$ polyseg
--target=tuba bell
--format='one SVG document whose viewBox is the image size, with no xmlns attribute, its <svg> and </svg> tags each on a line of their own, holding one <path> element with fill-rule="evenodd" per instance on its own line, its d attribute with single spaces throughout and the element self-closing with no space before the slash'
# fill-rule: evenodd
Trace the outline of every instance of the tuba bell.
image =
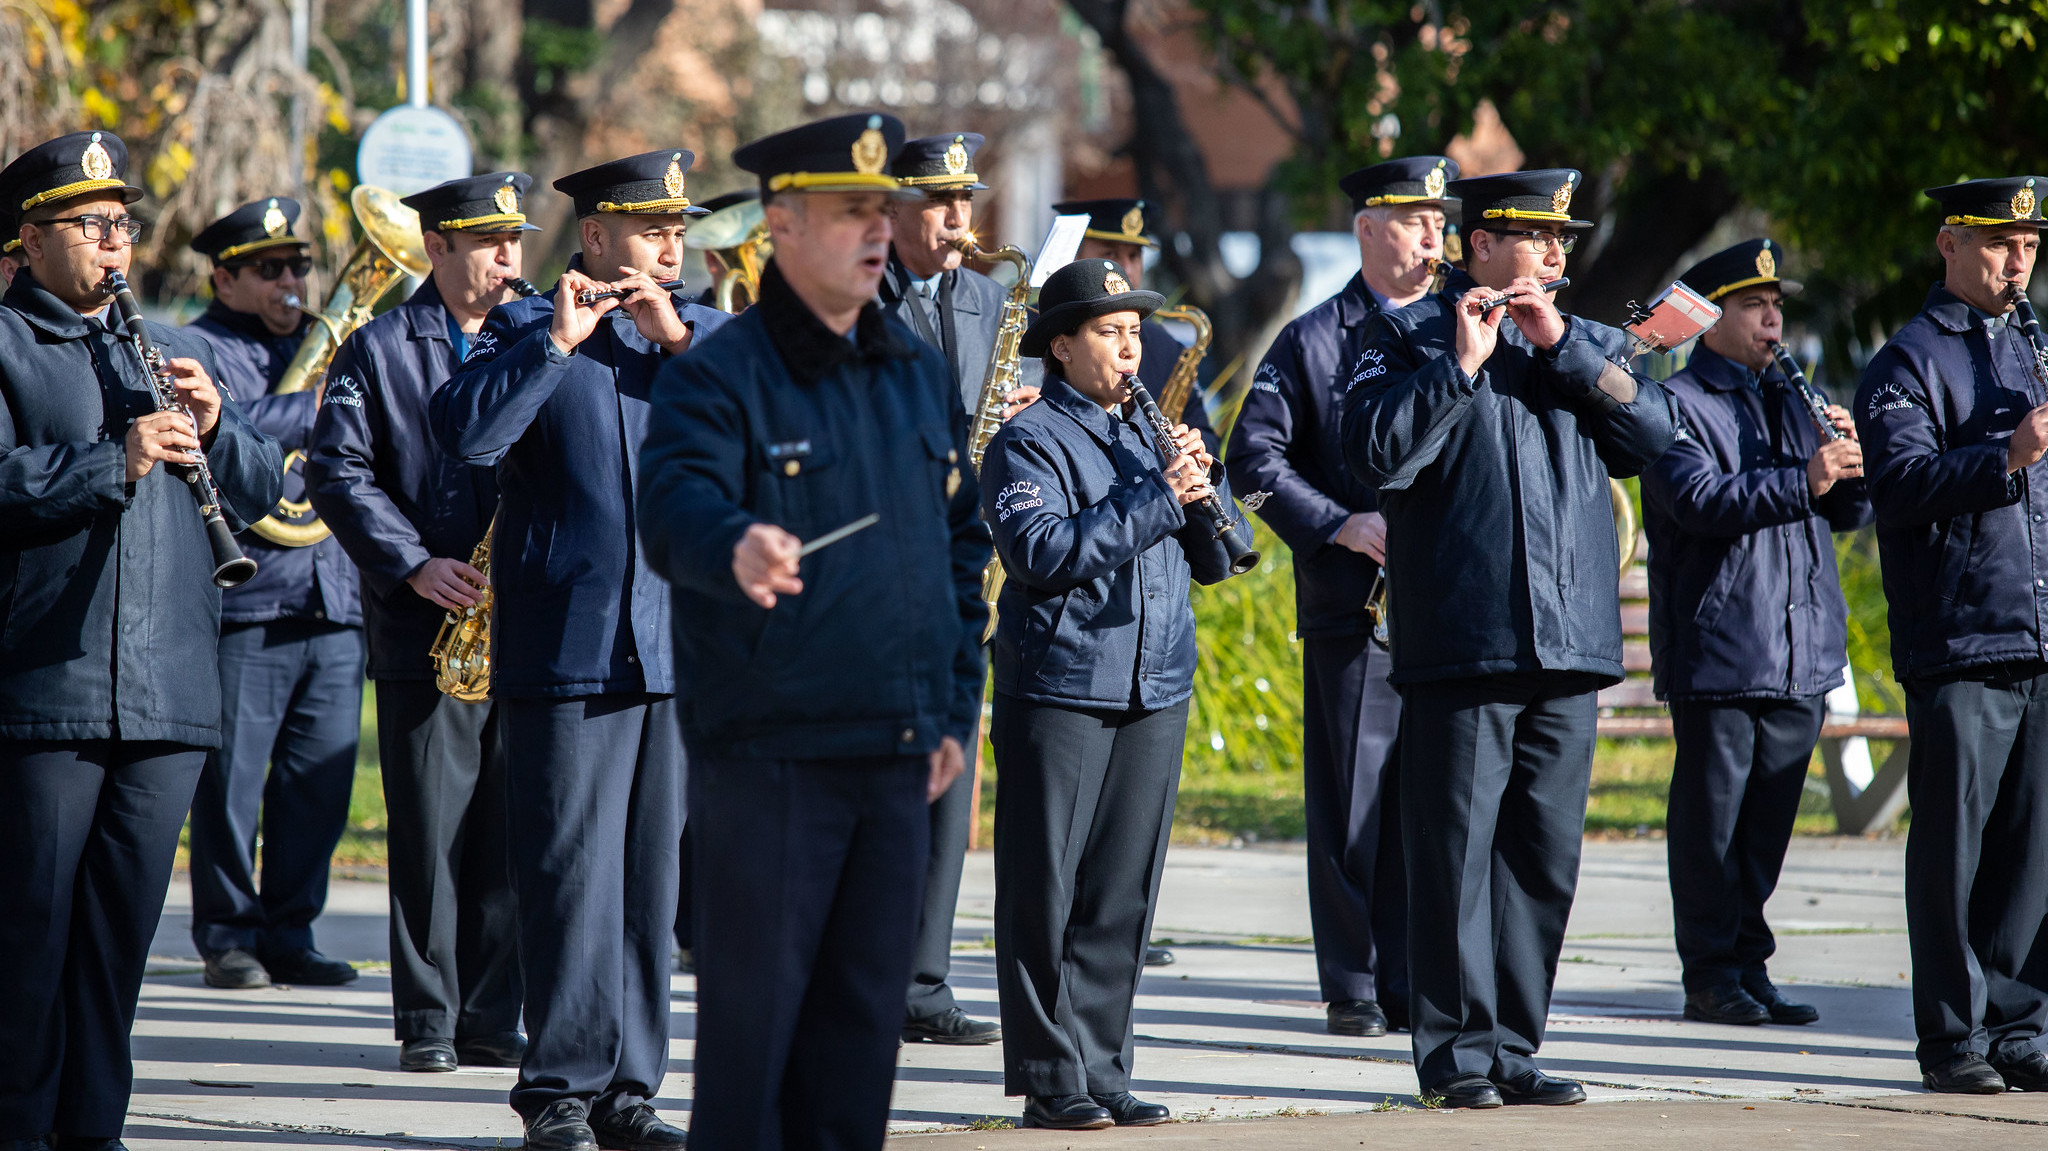
<svg viewBox="0 0 2048 1151">
<path fill-rule="evenodd" d="M 774 251 L 765 220 L 765 211 L 758 199 L 748 199 L 722 208 L 690 227 L 685 237 L 686 247 L 716 255 L 726 270 L 716 284 L 715 303 L 718 310 L 737 315 L 757 301 L 763 268 Z"/>
<path fill-rule="evenodd" d="M 432 270 L 425 253 L 417 212 L 403 204 L 393 192 L 364 184 L 351 192 L 351 206 L 364 235 L 344 267 L 324 307 L 318 312 L 300 307 L 318 322 L 311 325 L 295 356 L 271 394 L 291 394 L 312 388 L 324 375 L 330 361 L 348 335 L 372 318 L 375 303 L 406 276 L 425 276 Z M 271 543 L 291 547 L 311 546 L 328 537 L 330 529 L 316 517 L 304 493 L 303 450 L 293 450 L 285 456 L 285 490 L 271 514 L 251 525 L 250 530 Z"/>
</svg>

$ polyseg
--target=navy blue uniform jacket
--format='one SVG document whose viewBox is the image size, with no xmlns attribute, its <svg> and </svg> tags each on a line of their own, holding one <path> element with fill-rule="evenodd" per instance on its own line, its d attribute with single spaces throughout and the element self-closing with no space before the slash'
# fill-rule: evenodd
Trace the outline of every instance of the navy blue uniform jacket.
<svg viewBox="0 0 2048 1151">
<path fill-rule="evenodd" d="M 293 335 L 275 336 L 254 315 L 232 311 L 216 301 L 186 329 L 211 344 L 221 369 L 217 381 L 231 391 L 247 416 L 289 454 L 307 450 L 317 413 L 313 389 L 282 395 L 269 394 L 297 353 L 310 318 Z M 305 547 L 279 546 L 251 532 L 242 532 L 237 542 L 259 566 L 251 580 L 223 594 L 222 619 L 229 623 L 250 623 L 297 617 L 359 626 L 362 614 L 355 568 L 339 543 L 330 537 Z M 296 466 L 284 485 L 283 498 L 299 500 L 307 496 L 303 473 Z"/>
<path fill-rule="evenodd" d="M 772 261 L 763 275 L 761 301 L 661 376 L 642 465 L 641 530 L 651 561 L 677 588 L 676 641 L 685 741 L 692 756 L 805 759 L 923 754 L 937 748 L 943 735 L 965 741 L 980 705 L 985 670 L 979 640 L 987 618 L 978 583 L 990 552 L 965 445 L 966 423 L 952 375 L 941 356 L 872 304 L 862 310 L 851 341 L 832 332 L 797 298 Z M 805 589 L 766 611 L 745 598 L 732 573 L 733 548 L 750 525 L 769 522 L 807 540 L 873 512 L 880 523 L 804 558 L 800 570 Z"/>
<path fill-rule="evenodd" d="M 1377 491 L 1346 468 L 1341 436 L 1343 395 L 1364 347 L 1369 321 L 1380 309 L 1361 276 L 1354 276 L 1342 291 L 1285 326 L 1259 366 L 1234 427 L 1225 461 L 1233 486 L 1239 494 L 1270 493 L 1257 514 L 1293 552 L 1299 635 L 1358 635 L 1370 629 L 1363 611 L 1378 567 L 1370 557 L 1333 543 L 1332 538 L 1350 514 L 1380 511 Z"/>
<path fill-rule="evenodd" d="M 1819 499 L 1812 498 L 1805 467 L 1823 442 L 1805 407 L 1774 368 L 1760 383 L 1750 370 L 1698 345 L 1686 368 L 1665 381 L 1682 421 L 1674 445 L 1642 475 L 1644 523 L 1649 540 L 1650 630 L 1654 686 L 1659 697 L 1801 699 L 1840 685 L 1846 664 L 1846 608 L 1839 585 L 1831 531 L 1850 531 L 1870 521 L 1869 502 L 1861 479 L 1838 481 Z"/>
<path fill-rule="evenodd" d="M 2033 357 L 2022 334 L 2003 320 L 1987 325 L 1982 315 L 1937 284 L 1918 313 L 1867 364 L 1853 408 L 1865 454 L 1867 483 L 1875 513 L 1895 672 L 1899 680 L 1942 675 L 1995 664 L 2048 657 L 2048 460 L 2006 475 L 2007 448 L 2014 427 L 2030 409 L 2048 399 L 2033 371 Z"/>
<path fill-rule="evenodd" d="M 669 356 L 641 335 L 622 307 L 605 314 L 591 335 L 565 357 L 548 335 L 556 289 L 493 308 L 459 373 L 431 396 L 431 425 L 442 448 L 461 462 L 497 466 L 500 501 L 493 550 L 493 693 L 506 698 L 570 697 L 606 693 L 673 693 L 669 587 L 654 573 L 635 536 L 634 500 L 654 378 Z M 674 296 L 678 316 L 696 325 L 692 345 L 681 359 L 693 359 L 729 316 Z"/>
<path fill-rule="evenodd" d="M 428 425 L 429 397 L 452 376 L 457 364 L 449 332 L 449 314 L 431 277 L 403 304 L 355 331 L 335 356 L 308 452 L 307 477 L 312 504 L 360 571 L 371 679 L 428 681 L 434 673 L 427 654 L 447 612 L 415 592 L 405 580 L 433 557 L 467 560 L 486 531 L 497 502 L 496 477 L 489 468 L 459 462 L 440 449 Z"/>
<path fill-rule="evenodd" d="M 18 273 L 0 304 L 0 740 L 159 740 L 207 748 L 219 746 L 220 684 L 214 673 L 222 593 L 212 584 L 212 552 L 190 486 L 163 463 L 132 486 L 125 483 L 127 426 L 155 408 L 147 378 L 133 350 L 39 287 L 27 270 Z M 281 487 L 282 451 L 225 396 L 207 460 L 225 499 L 224 516 L 236 528 L 270 511 Z M 149 325 L 166 358 L 191 357 L 214 375 L 218 365 L 206 342 L 167 326 Z"/>
<path fill-rule="evenodd" d="M 1021 699 L 1086 708 L 1151 710 L 1171 706 L 1191 696 L 1197 657 L 1195 621 L 1187 590 L 1190 576 L 1207 586 L 1229 577 L 1229 554 L 1203 520 L 1187 516 L 1161 474 L 1163 463 L 1143 416 L 1131 410 L 1113 416 L 1058 377 L 1046 377 L 1041 399 L 1007 422 L 995 436 L 984 459 L 982 504 L 1008 577 L 1000 595 L 993 657 L 996 691 Z M 1227 480 L 1217 475 L 1220 498 L 1229 499 Z"/>
<path fill-rule="evenodd" d="M 1457 364 L 1452 309 L 1473 282 L 1460 272 L 1444 292 L 1375 319 L 1344 404 L 1343 433 L 1346 462 L 1361 481 L 1378 486 L 1389 535 L 1387 575 L 1392 637 L 1392 682 L 1402 683 L 1542 670 L 1580 671 L 1618 682 L 1623 673 L 1617 573 L 1619 555 L 1607 479 L 1640 473 L 1673 441 L 1675 417 L 1667 391 L 1639 376 L 1635 398 L 1617 405 L 1595 386 L 1605 367 L 1626 364 L 1628 338 L 1619 330 L 1571 316 L 1558 344 L 1538 350 L 1508 318 L 1500 323 L 1498 345 L 1474 379 Z"/>
</svg>

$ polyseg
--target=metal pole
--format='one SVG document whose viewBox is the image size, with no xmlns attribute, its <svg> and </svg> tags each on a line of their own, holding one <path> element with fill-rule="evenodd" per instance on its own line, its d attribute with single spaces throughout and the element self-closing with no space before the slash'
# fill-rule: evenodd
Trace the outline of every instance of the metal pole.
<svg viewBox="0 0 2048 1151">
<path fill-rule="evenodd" d="M 422 108 L 428 106 L 427 0 L 407 0 L 407 96 L 409 105 Z"/>
<path fill-rule="evenodd" d="M 309 81 L 305 76 L 309 59 L 310 17 L 310 0 L 292 0 L 290 8 L 290 48 L 292 64 L 299 74 L 291 103 L 291 143 L 293 191 L 303 196 L 307 169 L 306 146 L 308 111 L 306 106 L 305 89 Z"/>
</svg>

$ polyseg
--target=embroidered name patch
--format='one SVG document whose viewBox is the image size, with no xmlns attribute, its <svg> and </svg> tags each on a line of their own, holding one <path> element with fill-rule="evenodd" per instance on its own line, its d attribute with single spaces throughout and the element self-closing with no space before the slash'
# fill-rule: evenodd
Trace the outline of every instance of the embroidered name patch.
<svg viewBox="0 0 2048 1151">
<path fill-rule="evenodd" d="M 1872 392 L 1866 408 L 1867 416 L 1874 418 L 1882 412 L 1916 406 L 1903 385 L 1895 380 L 1884 384 Z"/>
<path fill-rule="evenodd" d="M 1385 374 L 1386 370 L 1383 353 L 1377 348 L 1367 348 L 1362 352 L 1359 363 L 1347 386 L 1347 391 L 1363 382 Z"/>
<path fill-rule="evenodd" d="M 358 408 L 363 407 L 363 396 L 361 384 L 352 376 L 346 373 L 333 377 L 328 383 L 323 398 L 323 405 L 343 405 Z"/>
<path fill-rule="evenodd" d="M 1280 373 L 1277 365 L 1269 362 L 1262 363 L 1255 376 L 1252 386 L 1254 390 L 1275 394 L 1279 394 L 1279 385 Z"/>
<path fill-rule="evenodd" d="M 466 364 L 478 361 L 482 357 L 495 353 L 498 347 L 498 340 L 495 331 L 483 330 L 472 338 L 469 351 L 463 362 Z"/>
<path fill-rule="evenodd" d="M 996 501 L 999 523 L 1005 522 L 1015 514 L 1044 505 L 1041 486 L 1025 481 L 1016 481 L 1004 487 L 998 494 Z"/>
</svg>

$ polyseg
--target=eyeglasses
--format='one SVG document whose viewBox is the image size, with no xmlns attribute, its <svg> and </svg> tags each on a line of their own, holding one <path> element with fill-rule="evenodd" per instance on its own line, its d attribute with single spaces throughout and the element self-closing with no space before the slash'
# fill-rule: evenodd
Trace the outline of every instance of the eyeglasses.
<svg viewBox="0 0 2048 1151">
<path fill-rule="evenodd" d="M 1532 246 L 1540 251 L 1554 245 L 1558 247 L 1561 253 L 1568 254 L 1574 250 L 1578 236 L 1569 234 L 1562 234 L 1536 230 L 1518 230 L 1484 229 L 1498 235 L 1530 238 L 1536 241 Z"/>
<path fill-rule="evenodd" d="M 129 246 L 139 242 L 146 229 L 144 222 L 131 216 L 124 216 L 117 219 L 91 214 L 74 217 L 56 218 L 35 222 L 41 225 L 52 225 L 76 222 L 86 240 L 97 243 L 104 241 L 117 230 Z"/>
<path fill-rule="evenodd" d="M 303 255 L 292 257 L 273 257 L 257 260 L 229 263 L 226 267 L 234 271 L 245 269 L 253 270 L 262 280 L 275 282 L 288 271 L 296 277 L 302 279 L 308 275 L 313 265 L 312 258 Z"/>
</svg>

